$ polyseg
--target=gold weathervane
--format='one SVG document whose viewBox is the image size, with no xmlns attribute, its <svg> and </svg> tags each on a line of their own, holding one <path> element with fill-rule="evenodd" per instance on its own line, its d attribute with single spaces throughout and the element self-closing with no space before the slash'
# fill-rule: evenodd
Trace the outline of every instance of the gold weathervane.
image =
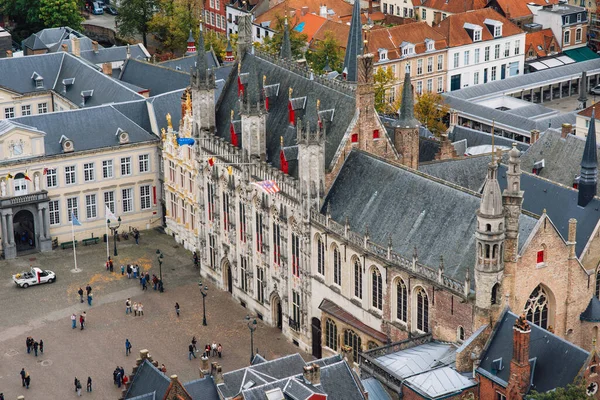
<svg viewBox="0 0 600 400">
<path fill-rule="evenodd" d="M 171 129 L 173 128 L 172 123 L 171 117 L 170 113 L 167 113 L 166 116 L 167 123 L 169 128 Z"/>
</svg>

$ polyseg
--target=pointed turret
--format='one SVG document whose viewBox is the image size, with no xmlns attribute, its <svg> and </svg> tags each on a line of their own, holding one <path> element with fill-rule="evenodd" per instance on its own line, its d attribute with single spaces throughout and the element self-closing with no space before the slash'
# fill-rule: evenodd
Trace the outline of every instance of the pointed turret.
<svg viewBox="0 0 600 400">
<path fill-rule="evenodd" d="M 496 217 L 502 214 L 503 208 L 500 187 L 497 178 L 497 172 L 498 166 L 495 159 L 495 155 L 492 153 L 492 161 L 488 165 L 488 169 L 486 181 L 482 194 L 479 212 L 481 215 Z"/>
<path fill-rule="evenodd" d="M 591 201 L 596 194 L 597 186 L 598 163 L 597 156 L 596 136 L 595 127 L 595 108 L 592 113 L 582 159 L 580 177 L 578 188 L 578 205 L 584 207 Z"/>
<path fill-rule="evenodd" d="M 196 53 L 196 49 L 195 42 L 193 35 L 192 29 L 190 29 L 189 38 L 188 36 L 187 45 L 187 49 L 185 55 L 187 56 L 192 55 Z"/>
<path fill-rule="evenodd" d="M 191 83 L 193 87 L 204 88 L 214 88 L 215 83 L 212 70 L 209 69 L 206 59 L 205 45 L 203 31 L 203 25 L 201 20 L 199 27 L 199 33 L 198 44 L 196 54 L 195 66 L 192 71 Z"/>
<path fill-rule="evenodd" d="M 414 117 L 414 100 L 411 81 L 410 72 L 409 68 L 407 63 L 404 82 L 402 94 L 401 105 L 399 112 L 399 117 L 398 126 L 401 128 L 418 128 L 420 124 L 418 120 Z"/>
<path fill-rule="evenodd" d="M 228 38 L 227 45 L 225 52 L 226 54 L 224 60 L 226 63 L 230 63 L 234 61 L 235 59 L 233 55 L 233 49 L 231 43 L 231 42 Z"/>
<path fill-rule="evenodd" d="M 267 111 L 266 110 L 264 99 L 264 91 L 260 72 L 257 68 L 257 70 L 249 72 L 248 78 L 248 82 L 244 91 L 242 100 L 243 104 L 242 110 L 246 113 L 254 113 Z"/>
<path fill-rule="evenodd" d="M 357 57 L 363 53 L 363 43 L 361 21 L 360 0 L 355 0 L 354 3 L 351 21 L 344 62 L 345 78 L 348 81 L 353 82 L 357 82 Z"/>
<path fill-rule="evenodd" d="M 284 25 L 284 29 L 282 43 L 280 51 L 280 58 L 283 59 L 291 59 L 292 57 L 291 45 L 289 27 L 287 17 L 285 19 Z"/>
</svg>

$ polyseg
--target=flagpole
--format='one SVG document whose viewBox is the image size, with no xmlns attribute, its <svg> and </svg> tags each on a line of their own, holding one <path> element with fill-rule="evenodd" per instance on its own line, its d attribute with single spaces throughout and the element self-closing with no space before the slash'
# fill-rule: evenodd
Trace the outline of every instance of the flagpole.
<svg viewBox="0 0 600 400">
<path fill-rule="evenodd" d="M 108 231 L 109 233 L 108 226 L 108 218 L 106 215 L 105 220 L 105 225 L 106 231 L 105 229 L 106 235 L 106 245 L 107 259 L 107 263 L 110 258 L 109 245 L 109 238 Z"/>
<path fill-rule="evenodd" d="M 75 270 L 76 272 L 80 271 L 78 269 L 76 255 L 76 246 L 74 234 L 74 214 L 72 214 L 71 224 L 72 226 L 72 236 L 73 248 L 74 260 Z"/>
</svg>

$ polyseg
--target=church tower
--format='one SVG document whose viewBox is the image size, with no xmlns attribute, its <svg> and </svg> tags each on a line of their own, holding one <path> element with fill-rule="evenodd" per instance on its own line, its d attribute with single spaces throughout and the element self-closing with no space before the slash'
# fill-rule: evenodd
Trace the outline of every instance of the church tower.
<svg viewBox="0 0 600 400">
<path fill-rule="evenodd" d="M 419 128 L 420 124 L 414 115 L 414 100 L 409 67 L 407 63 L 402 93 L 402 100 L 399 112 L 399 120 L 395 129 L 394 142 L 394 146 L 401 158 L 400 161 L 403 165 L 414 169 L 418 169 L 419 143 Z"/>
<path fill-rule="evenodd" d="M 488 166 L 487 176 L 480 203 L 480 207 L 477 213 L 477 227 L 475 235 L 476 243 L 475 283 L 476 287 L 476 313 L 474 330 L 482 325 L 491 322 L 493 307 L 501 302 L 501 292 L 500 287 L 504 269 L 504 256 L 503 258 L 505 235 L 505 220 L 500 187 L 497 179 L 498 167 L 494 154 L 492 152 L 492 160 Z"/>
<path fill-rule="evenodd" d="M 191 87 L 194 123 L 194 128 L 193 135 L 198 138 L 202 132 L 207 132 L 214 133 L 215 129 L 215 102 L 214 97 L 215 84 L 214 73 L 207 65 L 202 21 L 200 23 L 200 28 L 195 65 L 192 69 L 191 74 Z"/>
<path fill-rule="evenodd" d="M 259 70 L 251 68 L 248 74 L 248 82 L 242 94 L 240 102 L 240 107 L 242 138 L 242 145 L 244 149 L 250 157 L 257 157 L 262 161 L 266 161 L 266 128 L 267 112 L 262 81 Z"/>
</svg>

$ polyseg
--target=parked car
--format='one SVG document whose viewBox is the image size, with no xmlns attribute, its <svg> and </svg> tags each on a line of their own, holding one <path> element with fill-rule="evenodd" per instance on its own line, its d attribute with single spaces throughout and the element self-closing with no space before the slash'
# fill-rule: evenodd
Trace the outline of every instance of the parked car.
<svg viewBox="0 0 600 400">
<path fill-rule="evenodd" d="M 27 271 L 16 274 L 12 277 L 14 283 L 18 286 L 24 288 L 35 285 L 45 283 L 51 283 L 55 282 L 56 278 L 56 274 L 52 271 L 48 270 L 43 270 L 37 267 L 32 267 L 30 271 Z"/>
<path fill-rule="evenodd" d="M 100 15 L 104 13 L 102 6 L 97 2 L 94 2 L 92 8 L 92 13 L 95 15 Z"/>
<path fill-rule="evenodd" d="M 118 12 L 116 8 L 112 6 L 105 6 L 105 11 L 109 14 L 114 15 L 118 15 Z"/>
</svg>

